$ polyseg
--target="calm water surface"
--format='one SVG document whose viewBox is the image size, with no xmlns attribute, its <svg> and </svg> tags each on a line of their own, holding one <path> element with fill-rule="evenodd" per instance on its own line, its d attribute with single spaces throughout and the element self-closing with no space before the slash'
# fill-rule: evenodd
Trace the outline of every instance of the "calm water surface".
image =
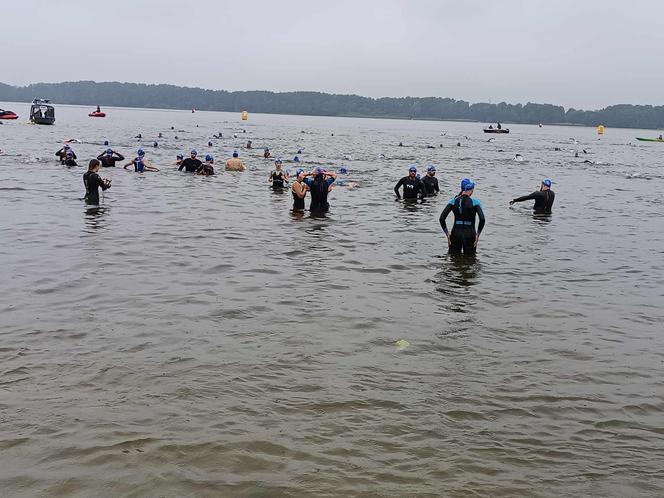
<svg viewBox="0 0 664 498">
<path fill-rule="evenodd" d="M 107 109 L 107 119 L 88 119 L 87 108 L 58 106 L 55 127 L 25 125 L 28 104 L 1 104 L 20 113 L 21 120 L 0 126 L 0 312 L 0 495 L 60 497 L 269 497 L 664 496 L 664 203 L 662 195 L 664 145 L 635 142 L 634 136 L 652 136 L 654 132 L 609 129 L 601 139 L 589 128 L 511 125 L 511 134 L 488 142 L 480 124 L 254 115 L 246 122 L 229 113 Z M 360 183 L 359 189 L 336 188 L 331 195 L 331 211 L 325 218 L 292 215 L 290 194 L 272 194 L 266 181 L 271 161 L 261 158 L 264 145 L 289 161 L 300 148 L 306 166 L 349 167 L 345 180 Z M 149 157 L 163 171 L 143 175 L 118 169 L 102 171 L 114 181 L 98 209 L 83 204 L 82 168 L 62 168 L 53 155 L 66 138 L 84 141 L 73 146 L 82 165 L 102 151 L 105 138 L 120 152 L 133 158 L 139 131 Z M 437 220 L 442 208 L 465 175 L 474 178 L 488 219 L 476 260 L 449 258 Z M 409 206 L 393 200 L 392 186 L 412 163 L 437 165 L 443 194 L 425 205 Z M 250 138 L 256 149 L 240 151 L 249 171 L 204 178 L 179 173 L 172 165 L 177 152 L 213 153 L 220 163 Z M 552 177 L 558 200 L 550 219 L 534 219 L 528 202 L 509 209 L 508 199 L 534 190 L 543 177 Z M 165 133 L 157 150 L 150 147 L 159 132 Z M 411 344 L 403 350 L 394 344 L 402 338 Z M 225 138 L 207 143 L 220 130 Z"/>
</svg>

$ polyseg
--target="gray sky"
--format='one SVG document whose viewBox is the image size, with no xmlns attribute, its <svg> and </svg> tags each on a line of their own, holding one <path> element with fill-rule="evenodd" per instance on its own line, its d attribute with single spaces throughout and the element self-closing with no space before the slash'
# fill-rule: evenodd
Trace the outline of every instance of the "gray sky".
<svg viewBox="0 0 664 498">
<path fill-rule="evenodd" d="M 375 96 L 440 96 L 472 101 L 545 102 L 580 108 L 595 108 L 617 103 L 663 104 L 664 81 L 664 1 L 530 0 L 352 0 L 209 1 L 203 0 L 0 0 L 2 27 L 0 34 L 3 70 L 0 81 L 11 84 L 81 80 L 163 83 L 227 90 L 307 90 Z"/>
</svg>

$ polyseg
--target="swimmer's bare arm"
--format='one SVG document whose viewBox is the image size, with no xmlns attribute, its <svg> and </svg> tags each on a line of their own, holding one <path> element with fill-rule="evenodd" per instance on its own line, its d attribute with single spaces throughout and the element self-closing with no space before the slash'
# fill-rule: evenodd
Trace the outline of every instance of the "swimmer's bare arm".
<svg viewBox="0 0 664 498">
<path fill-rule="evenodd" d="M 148 171 L 159 172 L 160 170 L 156 167 L 146 160 L 144 160 L 144 166 L 146 171 Z"/>
<path fill-rule="evenodd" d="M 123 168 L 126 169 L 130 166 L 131 166 L 135 163 L 134 162 L 133 160 L 125 164 Z"/>
</svg>

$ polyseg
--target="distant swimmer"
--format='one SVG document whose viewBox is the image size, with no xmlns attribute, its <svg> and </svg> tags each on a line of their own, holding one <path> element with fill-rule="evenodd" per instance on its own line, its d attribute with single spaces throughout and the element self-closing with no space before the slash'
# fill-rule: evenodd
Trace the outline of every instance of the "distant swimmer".
<svg viewBox="0 0 664 498">
<path fill-rule="evenodd" d="M 58 150 L 55 154 L 58 158 L 61 164 L 64 165 L 66 160 L 67 160 L 67 156 L 68 152 L 71 152 L 73 159 L 77 159 L 77 157 L 73 150 L 69 144 L 65 144 L 62 148 Z"/>
<path fill-rule="evenodd" d="M 63 164 L 66 166 L 72 166 L 70 167 L 77 166 L 77 165 L 74 152 L 71 150 L 67 150 L 65 160 Z"/>
<path fill-rule="evenodd" d="M 115 167 L 115 163 L 119 161 L 124 161 L 125 157 L 119 153 L 110 148 L 109 147 L 106 151 L 97 156 L 97 160 L 101 161 L 101 167 Z"/>
<path fill-rule="evenodd" d="M 480 235 L 485 225 L 485 218 L 480 201 L 471 197 L 474 191 L 475 185 L 470 179 L 466 178 L 461 181 L 461 192 L 455 197 L 450 200 L 438 219 L 447 239 L 450 254 L 458 254 L 462 252 L 466 254 L 475 254 Z M 445 221 L 450 212 L 454 212 L 454 225 L 451 232 L 449 232 Z M 475 217 L 479 218 L 479 221 L 476 232 L 475 225 Z"/>
<path fill-rule="evenodd" d="M 196 170 L 195 174 L 201 176 L 210 176 L 214 175 L 214 157 L 209 154 L 205 156 L 205 162 Z"/>
<path fill-rule="evenodd" d="M 433 145 L 427 144 L 426 147 L 428 149 L 434 149 L 435 147 Z"/>
<path fill-rule="evenodd" d="M 158 134 L 158 138 L 163 138 L 163 136 L 162 132 L 159 132 Z"/>
<path fill-rule="evenodd" d="M 296 170 L 296 179 L 291 188 L 293 199 L 293 212 L 303 212 L 305 209 L 305 200 L 306 194 L 309 189 L 308 185 L 304 181 L 307 175 L 301 167 Z"/>
<path fill-rule="evenodd" d="M 663 135 L 661 134 L 658 136 L 658 140 L 664 140 Z"/>
<path fill-rule="evenodd" d="M 140 133 L 136 136 L 134 137 L 138 139 L 140 139 L 138 140 L 142 139 L 142 134 Z"/>
<path fill-rule="evenodd" d="M 175 163 L 175 166 L 180 166 L 183 161 L 184 157 L 183 154 L 177 154 Z"/>
<path fill-rule="evenodd" d="M 197 151 L 193 148 L 190 153 L 190 157 L 186 158 L 182 160 L 179 166 L 178 171 L 182 171 L 183 169 L 187 172 L 194 173 L 202 166 L 202 162 L 197 158 Z"/>
<path fill-rule="evenodd" d="M 145 153 L 142 149 L 138 149 L 137 156 L 131 161 L 124 165 L 124 169 L 127 169 L 131 166 L 133 166 L 135 172 L 144 172 L 146 171 L 157 172 L 160 170 L 152 165 L 150 161 L 145 158 Z"/>
<path fill-rule="evenodd" d="M 523 161 L 523 157 L 519 154 L 517 153 L 514 158 L 514 161 L 521 162 Z"/>
<path fill-rule="evenodd" d="M 252 141 L 250 140 L 248 140 L 246 144 L 246 148 L 249 149 L 253 148 L 252 147 Z"/>
<path fill-rule="evenodd" d="M 552 180 L 548 179 L 544 179 L 541 184 L 540 190 L 532 193 L 528 195 L 516 198 L 510 201 L 510 205 L 519 202 L 530 200 L 536 201 L 533 207 L 534 214 L 549 214 L 552 212 L 552 208 L 555 198 L 555 194 L 551 189 Z"/>
<path fill-rule="evenodd" d="M 403 143 L 401 142 L 399 142 L 398 146 L 401 147 L 403 147 Z"/>
<path fill-rule="evenodd" d="M 435 176 L 436 172 L 436 169 L 434 165 L 429 165 L 427 169 L 427 174 L 423 177 L 422 182 L 424 185 L 427 196 L 433 196 L 439 194 L 439 187 L 438 180 Z"/>
<path fill-rule="evenodd" d="M 154 141 L 153 146 L 153 147 L 157 148 L 159 145 L 157 141 Z"/>
<path fill-rule="evenodd" d="M 300 162 L 300 160 L 298 156 L 296 156 L 298 155 L 294 156 L 293 161 L 294 162 Z"/>
<path fill-rule="evenodd" d="M 271 184 L 271 189 L 284 189 L 284 183 L 289 181 L 288 173 L 282 169 L 282 159 L 277 159 L 274 163 L 275 169 L 270 172 L 268 180 Z"/>
<path fill-rule="evenodd" d="M 239 155 L 237 151 L 234 151 L 231 159 L 228 160 L 225 165 L 225 169 L 228 171 L 245 171 L 246 167 L 241 159 L 239 159 Z"/>
<path fill-rule="evenodd" d="M 461 142 L 457 142 L 456 146 L 459 147 L 461 147 Z"/>
<path fill-rule="evenodd" d="M 99 187 L 104 191 L 111 187 L 111 179 L 107 178 L 102 179 L 98 174 L 100 163 L 98 159 L 92 159 L 89 163 L 88 171 L 83 174 L 83 180 L 86 192 L 85 195 L 85 201 L 89 204 L 99 204 Z"/>
<path fill-rule="evenodd" d="M 560 147 L 556 147 L 555 146 L 554 151 L 561 151 L 561 148 Z"/>
<path fill-rule="evenodd" d="M 303 152 L 303 150 L 302 149 L 298 149 L 297 154 L 302 154 Z"/>
<path fill-rule="evenodd" d="M 329 211 L 328 193 L 332 190 L 332 185 L 336 179 L 337 175 L 335 173 L 326 171 L 322 168 L 318 167 L 310 173 L 311 178 L 305 178 L 304 181 L 307 185 L 311 194 L 310 212 L 315 213 L 324 213 Z"/>
<path fill-rule="evenodd" d="M 214 144 L 210 141 L 208 141 L 208 147 L 212 147 L 213 145 Z"/>
<path fill-rule="evenodd" d="M 103 144 L 104 146 L 108 146 L 109 145 L 109 141 L 108 140 L 104 140 Z"/>
<path fill-rule="evenodd" d="M 487 142 L 491 143 L 495 141 L 495 137 L 492 137 L 488 139 Z"/>
<path fill-rule="evenodd" d="M 235 132 L 233 136 L 236 140 L 237 139 L 237 135 Z"/>
<path fill-rule="evenodd" d="M 271 152 L 270 152 L 269 148 L 265 148 L 263 154 L 264 158 L 270 158 L 271 156 Z"/>
<path fill-rule="evenodd" d="M 417 169 L 415 165 L 411 165 L 409 169 L 408 175 L 400 179 L 394 187 L 394 191 L 397 197 L 397 200 L 401 199 L 399 188 L 403 187 L 403 197 L 404 201 L 413 202 L 417 202 L 418 196 L 423 203 L 426 193 L 425 186 L 417 176 Z"/>
</svg>

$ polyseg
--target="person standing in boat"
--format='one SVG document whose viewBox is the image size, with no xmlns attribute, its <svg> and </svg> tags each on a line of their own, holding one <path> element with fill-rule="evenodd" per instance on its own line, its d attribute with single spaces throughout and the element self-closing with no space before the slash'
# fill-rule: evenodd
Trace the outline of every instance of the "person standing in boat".
<svg viewBox="0 0 664 498">
<path fill-rule="evenodd" d="M 502 127 L 500 123 L 497 123 L 497 129 L 500 130 L 502 129 Z"/>
</svg>

